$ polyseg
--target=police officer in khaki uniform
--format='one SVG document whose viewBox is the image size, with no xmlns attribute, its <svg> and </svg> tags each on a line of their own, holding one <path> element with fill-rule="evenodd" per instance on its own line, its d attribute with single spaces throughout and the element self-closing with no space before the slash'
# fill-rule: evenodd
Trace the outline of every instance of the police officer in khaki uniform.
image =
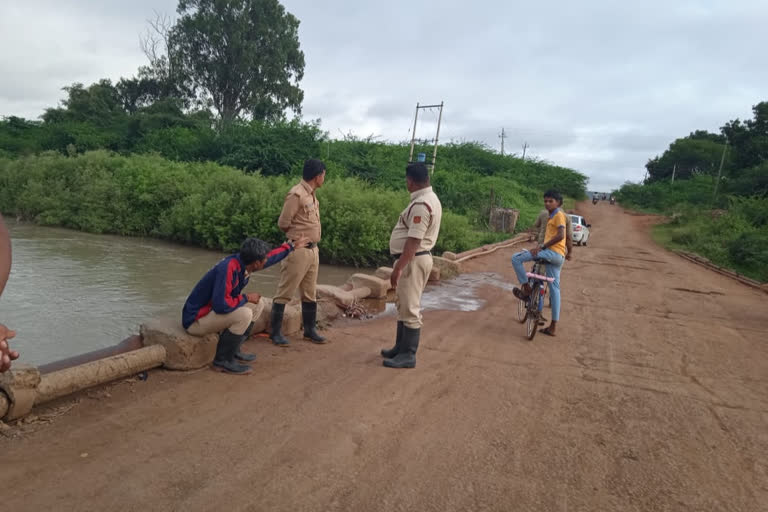
<svg viewBox="0 0 768 512">
<path fill-rule="evenodd" d="M 411 195 L 411 200 L 407 208 L 402 212 L 390 238 L 390 253 L 397 258 L 391 277 L 391 283 L 396 289 L 396 302 L 398 313 L 397 333 L 395 346 L 391 349 L 381 351 L 384 366 L 394 368 L 414 368 L 416 363 L 415 354 L 418 347 L 422 323 L 421 306 L 421 297 L 428 280 L 433 264 L 431 249 L 435 246 L 439 233 L 442 214 L 442 206 L 430 184 L 428 169 L 424 163 L 412 163 L 406 167 L 406 186 Z"/>
<path fill-rule="evenodd" d="M 271 340 L 278 346 L 289 346 L 289 340 L 282 335 L 281 330 L 285 307 L 298 287 L 301 293 L 304 336 L 314 343 L 320 344 L 327 342 L 316 330 L 317 305 L 316 300 L 316 287 L 319 265 L 319 255 L 317 245 L 321 238 L 321 225 L 318 200 L 314 192 L 323 185 L 326 173 L 326 166 L 321 160 L 312 159 L 305 162 L 303 170 L 303 180 L 290 189 L 285 199 L 282 211 L 278 221 L 279 228 L 286 233 L 288 240 L 295 241 L 306 236 L 309 240 L 307 247 L 298 248 L 281 262 L 281 275 L 271 313 Z"/>
</svg>

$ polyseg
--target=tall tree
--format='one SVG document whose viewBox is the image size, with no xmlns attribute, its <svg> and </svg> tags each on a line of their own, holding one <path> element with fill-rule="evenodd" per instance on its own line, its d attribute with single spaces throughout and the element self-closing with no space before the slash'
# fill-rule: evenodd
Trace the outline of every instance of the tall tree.
<svg viewBox="0 0 768 512">
<path fill-rule="evenodd" d="M 299 20 L 285 10 L 278 0 L 179 0 L 177 11 L 180 17 L 171 32 L 171 53 L 175 55 L 203 99 L 208 99 L 226 125 L 241 117 L 263 120 L 283 119 L 288 108 L 300 114 L 303 93 L 298 84 L 303 77 L 305 61 L 298 40 Z"/>
<path fill-rule="evenodd" d="M 43 120 L 48 123 L 71 121 L 78 122 L 88 122 L 98 126 L 103 126 L 114 122 L 115 118 L 125 115 L 118 90 L 109 79 L 102 79 L 86 87 L 80 83 L 75 83 L 62 89 L 67 93 L 67 98 L 61 101 L 61 107 L 53 108 L 48 108 L 42 116 Z"/>
<path fill-rule="evenodd" d="M 768 102 L 762 102 L 753 106 L 754 119 L 743 122 L 738 119 L 726 123 L 721 129 L 722 134 L 726 137 L 733 148 L 735 153 L 735 163 L 738 168 L 744 169 L 757 166 L 768 160 Z"/>
<path fill-rule="evenodd" d="M 659 157 L 649 160 L 646 165 L 649 175 L 649 181 L 654 181 L 671 178 L 674 169 L 676 168 L 675 174 L 677 179 L 686 179 L 696 174 L 716 174 L 723 154 L 724 144 L 713 141 L 711 137 L 703 136 L 701 132 L 697 132 L 688 137 L 679 139 L 673 142 L 665 152 Z M 730 158 L 726 154 L 725 168 L 730 169 Z"/>
</svg>

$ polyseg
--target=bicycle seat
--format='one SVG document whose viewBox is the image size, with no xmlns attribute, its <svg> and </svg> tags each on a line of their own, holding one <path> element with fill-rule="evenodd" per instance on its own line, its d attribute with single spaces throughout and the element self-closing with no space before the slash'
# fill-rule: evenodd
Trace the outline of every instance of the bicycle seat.
<svg viewBox="0 0 768 512">
<path fill-rule="evenodd" d="M 549 260 L 542 258 L 538 258 L 538 257 L 533 260 L 535 264 L 536 263 L 546 264 L 550 263 Z"/>
</svg>

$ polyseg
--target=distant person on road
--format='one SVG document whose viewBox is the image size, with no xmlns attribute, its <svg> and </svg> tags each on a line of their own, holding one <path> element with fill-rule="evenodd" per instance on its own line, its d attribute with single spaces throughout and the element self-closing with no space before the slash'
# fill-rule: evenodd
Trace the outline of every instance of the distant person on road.
<svg viewBox="0 0 768 512">
<path fill-rule="evenodd" d="M 381 355 L 385 358 L 382 365 L 392 368 L 414 368 L 416 363 L 415 355 L 419 346 L 420 332 L 423 325 L 421 310 L 421 298 L 433 266 L 431 251 L 435 245 L 439 234 L 442 214 L 442 205 L 430 185 L 429 172 L 424 163 L 410 163 L 406 169 L 406 186 L 410 194 L 411 202 L 401 214 L 391 234 L 390 241 L 390 253 L 396 260 L 391 277 L 391 283 L 396 291 L 396 303 L 398 315 L 396 340 L 394 348 L 381 350 Z"/>
<path fill-rule="evenodd" d="M 209 270 L 192 290 L 183 308 L 182 317 L 182 325 L 188 333 L 197 336 L 202 336 L 213 333 L 220 333 L 213 366 L 220 371 L 236 374 L 251 373 L 251 368 L 236 361 L 251 362 L 257 356 L 241 352 L 242 343 L 250 336 L 254 324 L 253 320 L 262 312 L 261 296 L 257 293 L 241 293 L 249 281 L 250 274 L 273 265 L 293 253 L 295 248 L 307 246 L 308 238 L 300 237 L 292 244 L 286 243 L 270 252 L 268 243 L 255 238 L 247 238 L 241 246 L 239 253 L 226 257 Z"/>
<path fill-rule="evenodd" d="M 570 221 L 560 208 L 563 198 L 557 190 L 549 190 L 544 193 L 544 201 L 548 216 L 545 235 L 545 241 L 530 251 L 526 250 L 516 253 L 512 258 L 512 263 L 521 288 L 515 288 L 513 292 L 518 299 L 525 300 L 530 296 L 532 290 L 528 282 L 524 263 L 539 259 L 546 259 L 546 275 L 555 279 L 550 285 L 550 293 L 552 308 L 552 320 L 550 325 L 540 332 L 555 337 L 556 326 L 560 315 L 560 272 L 567 253 L 566 239 L 567 225 Z"/>
<path fill-rule="evenodd" d="M 11 244 L 10 235 L 3 221 L 2 216 L 0 216 L 0 294 L 1 296 L 10 274 L 12 259 Z M 9 329 L 4 325 L 0 323 L 0 374 L 9 370 L 11 366 L 11 362 L 19 357 L 19 352 L 10 349 L 9 340 L 15 337 L 15 331 Z"/>
<path fill-rule="evenodd" d="M 285 347 L 291 342 L 282 335 L 282 328 L 285 306 L 291 300 L 296 289 L 300 290 L 301 294 L 304 337 L 317 344 L 326 343 L 326 339 L 316 331 L 317 306 L 316 297 L 316 287 L 319 268 L 319 259 L 318 244 L 321 238 L 321 225 L 318 200 L 315 191 L 324 184 L 326 173 L 326 166 L 321 160 L 311 159 L 304 163 L 302 181 L 290 189 L 285 199 L 281 214 L 278 220 L 278 226 L 292 242 L 307 237 L 309 243 L 304 247 L 300 247 L 282 262 L 280 279 L 273 303 L 271 314 L 271 329 L 270 336 L 274 344 Z"/>
</svg>

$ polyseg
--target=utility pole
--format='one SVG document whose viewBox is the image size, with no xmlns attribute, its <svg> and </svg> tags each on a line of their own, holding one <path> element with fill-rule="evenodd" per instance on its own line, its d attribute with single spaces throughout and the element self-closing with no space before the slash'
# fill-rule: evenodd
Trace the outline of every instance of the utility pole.
<svg viewBox="0 0 768 512">
<path fill-rule="evenodd" d="M 440 132 L 444 102 L 439 103 L 441 104 L 427 105 L 423 105 L 417 103 L 414 117 L 414 121 L 409 156 L 409 163 L 413 162 L 414 149 L 417 142 L 434 144 L 431 162 L 427 161 L 425 153 L 419 153 L 419 161 L 425 163 L 430 170 L 430 174 L 434 173 L 435 164 Z M 439 114 L 436 128 L 435 139 L 420 141 L 416 138 L 417 123 L 420 110 L 431 110 L 433 109 L 438 109 Z"/>
<path fill-rule="evenodd" d="M 499 137 L 501 140 L 501 156 L 504 156 L 504 141 L 506 137 L 505 130 L 503 127 L 501 133 L 499 136 Z"/>
<path fill-rule="evenodd" d="M 523 148 L 522 159 L 524 162 L 525 158 L 526 151 L 529 146 L 527 142 L 527 141 L 523 143 L 522 150 Z"/>
<path fill-rule="evenodd" d="M 676 171 L 676 164 L 674 164 L 673 169 L 672 177 L 671 182 L 671 184 L 674 184 L 675 177 Z"/>
<path fill-rule="evenodd" d="M 729 141 L 727 139 L 726 141 L 721 158 L 718 174 L 713 193 L 712 202 L 712 208 L 716 199 L 717 193 L 721 179 L 723 166 L 726 153 L 728 146 Z"/>
</svg>

